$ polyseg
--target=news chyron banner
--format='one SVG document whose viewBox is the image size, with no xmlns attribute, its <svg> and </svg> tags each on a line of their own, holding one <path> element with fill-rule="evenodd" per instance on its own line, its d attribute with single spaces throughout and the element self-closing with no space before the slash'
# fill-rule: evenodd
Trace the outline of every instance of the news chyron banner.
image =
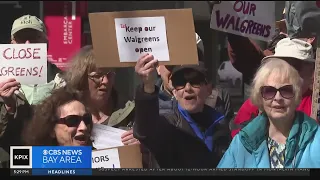
<svg viewBox="0 0 320 180">
<path fill-rule="evenodd" d="M 60 175 L 92 175 L 92 159 L 91 161 L 92 153 L 92 146 L 10 146 L 10 163 L 11 175 Z"/>
</svg>

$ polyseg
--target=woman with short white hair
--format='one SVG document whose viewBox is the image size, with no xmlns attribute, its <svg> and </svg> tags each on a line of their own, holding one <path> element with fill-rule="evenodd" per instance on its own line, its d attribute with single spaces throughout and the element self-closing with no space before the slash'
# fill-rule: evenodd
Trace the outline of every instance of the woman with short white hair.
<svg viewBox="0 0 320 180">
<path fill-rule="evenodd" d="M 301 100 L 301 86 L 302 80 L 297 71 L 285 61 L 281 59 L 273 57 L 265 61 L 258 70 L 254 78 L 250 97 L 253 104 L 259 107 L 261 114 L 255 118 L 236 135 L 220 162 L 217 168 L 320 168 L 320 163 L 320 133 L 319 126 L 316 121 L 312 119 L 302 112 L 296 110 Z"/>
</svg>

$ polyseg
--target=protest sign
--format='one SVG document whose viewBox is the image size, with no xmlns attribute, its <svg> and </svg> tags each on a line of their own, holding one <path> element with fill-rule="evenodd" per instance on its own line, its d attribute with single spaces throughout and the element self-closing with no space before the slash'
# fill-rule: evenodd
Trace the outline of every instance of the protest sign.
<svg viewBox="0 0 320 180">
<path fill-rule="evenodd" d="M 192 64 L 198 64 L 198 57 L 195 36 L 195 31 L 192 10 L 190 9 L 171 9 L 167 10 L 150 10 L 134 11 L 112 12 L 108 12 L 90 13 L 89 16 L 93 47 L 97 66 L 100 67 L 126 67 L 135 66 L 136 62 L 143 54 L 148 53 L 153 54 L 160 62 L 160 64 L 169 65 Z"/>
<path fill-rule="evenodd" d="M 135 62 L 144 53 L 151 53 L 156 58 L 160 61 L 169 61 L 169 56 L 168 47 L 166 33 L 165 19 L 162 15 L 162 17 L 148 17 L 126 18 L 115 18 L 115 23 L 117 42 L 119 54 L 120 62 Z"/>
<path fill-rule="evenodd" d="M 271 39 L 275 32 L 275 1 L 221 1 L 221 4 L 215 4 L 212 11 L 210 27 L 216 30 L 230 33 L 247 37 L 259 40 L 266 41 Z"/>
<path fill-rule="evenodd" d="M 120 161 L 119 156 L 118 149 L 114 148 L 116 149 L 109 149 L 97 151 L 93 151 L 92 154 L 92 168 L 120 168 Z"/>
<path fill-rule="evenodd" d="M 19 82 L 26 85 L 37 84 L 42 84 L 47 83 L 47 44 L 0 44 L 0 65 L 1 63 L 0 72 L 0 81 L 8 80 L 6 79 L 11 78 L 15 78 Z"/>
<path fill-rule="evenodd" d="M 121 140 L 121 135 L 127 131 L 121 129 L 112 127 L 112 126 L 100 124 L 93 124 L 91 136 L 93 143 L 92 145 L 97 149 L 102 149 L 120 146 L 122 146 L 124 145 Z"/>
<path fill-rule="evenodd" d="M 117 147 L 99 150 L 94 150 L 92 153 L 92 168 L 142 168 L 142 155 L 140 151 L 140 145 L 128 145 L 126 146 Z"/>
</svg>

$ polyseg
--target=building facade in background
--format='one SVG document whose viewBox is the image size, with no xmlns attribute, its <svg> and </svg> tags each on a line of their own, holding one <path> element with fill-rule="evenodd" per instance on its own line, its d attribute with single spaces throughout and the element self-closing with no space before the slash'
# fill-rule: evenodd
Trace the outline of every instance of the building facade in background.
<svg viewBox="0 0 320 180">
<path fill-rule="evenodd" d="M 31 1 L 27 2 L 21 1 L 0 1 L 0 11 L 2 19 L 2 26 L 0 29 L 0 39 L 1 43 L 10 43 L 10 33 L 12 24 L 15 19 L 23 15 L 28 14 L 38 16 L 45 22 L 48 31 L 49 45 L 48 54 L 49 60 L 56 64 L 59 68 L 64 69 L 68 68 L 69 58 L 84 45 L 92 44 L 89 24 L 88 13 L 95 12 L 128 11 L 137 10 L 168 9 L 192 8 L 194 17 L 195 29 L 202 39 L 204 44 L 205 54 L 205 63 L 215 83 L 219 84 L 219 77 L 217 73 L 223 62 L 229 60 L 227 53 L 227 48 L 226 33 L 215 31 L 210 28 L 210 21 L 211 15 L 209 5 L 206 1 L 100 1 Z M 127 95 L 134 99 L 134 92 L 136 85 L 140 83 L 138 78 L 136 78 L 133 68 L 122 68 L 117 70 L 116 88 L 123 94 Z M 284 7 L 284 1 L 276 2 L 276 18 L 279 19 L 282 15 L 282 11 Z M 232 97 L 236 107 L 240 106 L 244 99 L 243 94 L 239 97 Z M 266 43 L 261 41 L 257 43 L 264 49 Z"/>
</svg>

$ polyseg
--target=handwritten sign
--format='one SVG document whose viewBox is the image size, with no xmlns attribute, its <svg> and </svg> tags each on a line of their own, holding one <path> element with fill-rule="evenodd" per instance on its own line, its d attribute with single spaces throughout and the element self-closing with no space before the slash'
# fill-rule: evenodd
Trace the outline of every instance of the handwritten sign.
<svg viewBox="0 0 320 180">
<path fill-rule="evenodd" d="M 151 51 L 148 48 L 152 48 L 152 54 L 159 60 L 161 65 L 167 65 L 198 64 L 198 56 L 195 35 L 194 19 L 193 18 L 192 9 L 164 9 L 160 10 L 145 10 L 131 11 L 109 12 L 103 12 L 89 13 L 89 18 L 92 41 L 93 49 L 96 61 L 95 62 L 97 67 L 133 67 L 136 65 L 137 57 L 143 53 L 146 51 Z M 143 42 L 139 43 L 129 43 L 138 45 L 138 47 L 125 42 L 124 37 L 131 37 L 135 38 L 135 36 L 142 38 L 143 37 L 159 37 L 159 41 L 154 42 L 154 38 L 143 38 Z M 120 24 L 125 24 L 129 27 L 141 27 L 141 32 L 124 32 L 127 30 Z M 134 55 L 129 59 L 123 59 L 122 55 L 118 52 L 124 50 L 124 54 L 132 53 Z M 152 27 L 155 26 L 155 31 L 150 31 L 144 32 L 144 27 Z M 136 48 L 146 48 L 148 49 L 142 49 L 143 52 L 135 52 Z M 169 49 L 170 50 L 163 50 L 167 53 L 159 53 L 159 49 Z M 121 32 L 122 36 L 118 35 L 116 31 Z M 166 20 L 158 20 L 163 17 Z M 152 21 L 148 20 L 145 19 L 152 19 Z M 167 54 L 169 51 L 169 58 Z M 127 21 L 132 20 L 129 22 L 124 22 Z"/>
<path fill-rule="evenodd" d="M 221 4 L 216 4 L 213 8 L 211 19 L 210 27 L 216 30 L 230 33 L 247 37 L 260 40 L 267 41 L 271 39 L 275 32 L 275 5 L 274 1 L 221 1 Z"/>
<path fill-rule="evenodd" d="M 120 162 L 119 153 L 117 148 L 113 148 L 115 149 L 110 149 L 94 151 L 92 153 L 92 168 L 120 168 Z"/>
<path fill-rule="evenodd" d="M 154 57 L 160 61 L 169 61 L 169 54 L 167 40 L 166 32 L 165 17 L 138 17 L 136 18 L 115 18 L 115 25 L 119 56 L 121 62 L 136 62 L 140 58 L 142 54 L 148 53 L 153 54 Z"/>
<path fill-rule="evenodd" d="M 14 78 L 22 84 L 43 84 L 47 82 L 47 44 L 0 44 L 0 65 L 1 63 L 0 72 L 0 82 L 9 78 Z"/>
</svg>

